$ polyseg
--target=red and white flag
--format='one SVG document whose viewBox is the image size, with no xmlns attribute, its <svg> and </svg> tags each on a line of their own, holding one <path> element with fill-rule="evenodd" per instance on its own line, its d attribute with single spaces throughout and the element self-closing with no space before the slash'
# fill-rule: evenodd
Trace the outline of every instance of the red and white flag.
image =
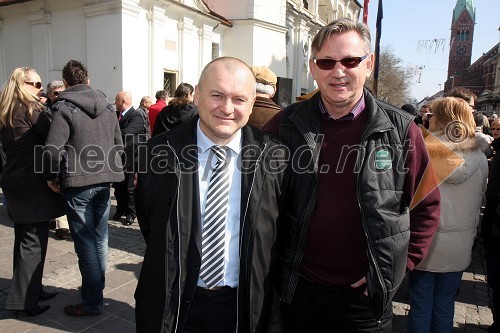
<svg viewBox="0 0 500 333">
<path fill-rule="evenodd" d="M 369 0 L 364 0 L 363 11 L 363 23 L 365 24 L 369 24 L 367 23 L 368 19 L 368 8 Z"/>
</svg>

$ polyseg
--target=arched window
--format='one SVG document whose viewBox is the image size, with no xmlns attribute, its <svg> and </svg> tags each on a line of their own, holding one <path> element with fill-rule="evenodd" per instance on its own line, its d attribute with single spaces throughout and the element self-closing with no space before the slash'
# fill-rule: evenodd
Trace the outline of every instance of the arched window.
<svg viewBox="0 0 500 333">
<path fill-rule="evenodd" d="M 320 19 L 327 23 L 331 22 L 334 18 L 332 5 L 330 0 L 321 0 L 319 1 L 318 2 L 318 15 Z"/>
</svg>

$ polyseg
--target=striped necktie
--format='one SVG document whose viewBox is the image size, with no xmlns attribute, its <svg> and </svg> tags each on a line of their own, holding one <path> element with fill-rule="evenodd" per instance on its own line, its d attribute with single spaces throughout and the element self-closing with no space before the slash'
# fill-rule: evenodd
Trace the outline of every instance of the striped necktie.
<svg viewBox="0 0 500 333">
<path fill-rule="evenodd" d="M 206 202 L 202 235 L 202 262 L 200 270 L 200 276 L 210 290 L 223 280 L 224 266 L 225 230 L 229 191 L 229 179 L 227 157 L 226 155 L 227 151 L 225 147 L 217 146 L 212 146 L 212 150 L 217 158 L 217 162 L 214 168 L 209 182 Z"/>
</svg>

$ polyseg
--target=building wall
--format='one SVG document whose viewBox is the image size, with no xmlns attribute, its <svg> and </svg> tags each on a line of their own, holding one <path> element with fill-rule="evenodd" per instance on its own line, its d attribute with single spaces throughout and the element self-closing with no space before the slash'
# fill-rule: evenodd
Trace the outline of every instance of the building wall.
<svg viewBox="0 0 500 333">
<path fill-rule="evenodd" d="M 283 9 L 286 5 L 287 0 L 205 0 L 210 9 L 226 18 L 235 24 L 238 20 L 257 19 L 266 22 L 278 25 L 284 25 L 285 19 L 285 13 Z"/>
<path fill-rule="evenodd" d="M 169 73 L 174 80 L 172 86 L 184 81 L 195 85 L 204 66 L 215 57 L 222 55 L 240 57 L 250 65 L 268 66 L 280 77 L 293 79 L 292 96 L 298 96 L 316 89 L 308 67 L 311 41 L 318 30 L 330 20 L 348 15 L 357 19 L 360 9 L 358 1 L 340 0 L 309 0 L 305 9 L 303 0 L 205 0 L 205 3 L 199 0 L 35 0 L 2 7 L 0 13 L 0 82 L 5 82 L 13 69 L 20 66 L 32 66 L 39 72 L 44 83 L 61 78 L 62 68 L 69 59 L 80 60 L 87 66 L 92 86 L 102 90 L 111 102 L 118 91 L 127 90 L 132 93 L 135 106 L 143 95 L 153 95 L 164 86 L 164 72 Z M 213 12 L 224 17 L 213 16 Z"/>
<path fill-rule="evenodd" d="M 497 58 L 496 67 L 495 86 L 494 91 L 500 94 L 500 42 L 497 46 Z"/>
</svg>

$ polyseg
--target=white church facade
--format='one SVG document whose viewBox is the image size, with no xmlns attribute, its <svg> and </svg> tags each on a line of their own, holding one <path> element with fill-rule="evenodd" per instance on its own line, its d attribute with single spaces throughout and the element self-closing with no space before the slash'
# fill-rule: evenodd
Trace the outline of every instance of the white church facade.
<svg viewBox="0 0 500 333">
<path fill-rule="evenodd" d="M 357 0 L 30 0 L 0 0 L 0 82 L 5 83 L 13 68 L 21 66 L 31 66 L 37 70 L 45 84 L 51 80 L 60 79 L 63 66 L 70 58 L 82 61 L 88 68 L 92 86 L 105 92 L 111 101 L 119 90 L 131 91 L 135 106 L 143 95 L 153 96 L 157 90 L 166 89 L 172 94 L 178 84 L 184 82 L 195 85 L 202 69 L 211 60 L 220 56 L 233 56 L 241 59 L 251 66 L 268 66 L 282 79 L 284 102 L 294 101 L 295 97 L 313 90 L 315 85 L 307 67 L 311 40 L 319 29 L 333 19 L 347 17 L 357 21 L 362 7 Z"/>
</svg>

